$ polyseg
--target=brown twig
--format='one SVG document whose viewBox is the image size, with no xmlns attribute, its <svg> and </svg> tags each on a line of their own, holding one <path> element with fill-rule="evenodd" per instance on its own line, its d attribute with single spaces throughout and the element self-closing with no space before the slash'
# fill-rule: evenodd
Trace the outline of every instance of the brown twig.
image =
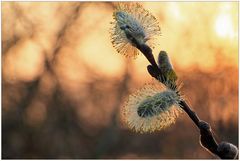
<svg viewBox="0 0 240 161">
<path fill-rule="evenodd" d="M 180 104 L 181 108 L 185 111 L 195 124 L 198 128 L 200 133 L 200 143 L 204 148 L 212 153 L 222 159 L 237 159 L 238 157 L 238 151 L 237 147 L 230 143 L 226 142 L 221 142 L 219 145 L 216 141 L 213 135 L 212 129 L 211 129 L 210 125 L 206 122 L 201 120 L 198 116 L 184 100 L 180 102 Z M 158 79 L 162 77 L 162 75 L 161 70 L 159 69 L 153 56 L 151 48 L 149 47 L 145 44 L 138 44 L 136 40 L 136 46 L 144 55 L 147 58 L 151 65 L 147 65 L 147 69 L 150 75 L 159 81 L 163 81 Z"/>
</svg>

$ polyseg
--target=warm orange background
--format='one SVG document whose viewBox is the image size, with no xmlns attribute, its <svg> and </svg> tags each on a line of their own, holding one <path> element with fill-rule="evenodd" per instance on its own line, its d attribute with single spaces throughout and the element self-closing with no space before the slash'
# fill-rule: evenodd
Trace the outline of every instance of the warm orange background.
<svg viewBox="0 0 240 161">
<path fill-rule="evenodd" d="M 14 2 L 2 2 L 2 70 L 3 100 L 2 120 L 3 131 L 3 158 L 160 158 L 215 158 L 198 145 L 198 132 L 188 117 L 184 114 L 178 119 L 176 124 L 165 130 L 154 134 L 145 135 L 135 134 L 119 123 L 118 114 L 122 104 L 129 94 L 152 79 L 145 69 L 149 62 L 140 54 L 136 60 L 129 60 L 118 54 L 111 44 L 109 30 L 112 19 L 113 3 L 109 2 Z M 183 92 L 188 101 L 201 118 L 209 122 L 214 130 L 219 141 L 226 140 L 238 145 L 238 2 L 142 2 L 140 3 L 158 19 L 162 34 L 157 41 L 158 45 L 153 51 L 156 58 L 160 50 L 164 50 L 168 52 L 174 67 L 180 78 L 184 83 Z"/>
</svg>

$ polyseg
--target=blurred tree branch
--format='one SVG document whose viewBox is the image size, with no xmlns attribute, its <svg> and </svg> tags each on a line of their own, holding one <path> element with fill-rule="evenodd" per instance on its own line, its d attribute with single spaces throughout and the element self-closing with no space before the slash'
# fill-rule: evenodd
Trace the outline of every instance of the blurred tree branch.
<svg viewBox="0 0 240 161">
<path fill-rule="evenodd" d="M 12 23 L 15 23 L 11 26 L 8 27 L 12 28 L 13 36 L 11 37 L 7 37 L 7 40 L 3 41 L 2 44 L 2 50 L 3 55 L 4 55 L 22 39 L 26 37 L 32 37 L 34 34 L 35 30 L 37 26 L 32 20 L 28 18 L 26 14 L 21 7 L 17 2 L 14 2 L 10 3 L 11 8 L 13 11 L 14 17 L 16 20 Z M 24 31 L 22 34 L 16 33 L 16 28 L 17 24 L 20 24 L 21 27 L 23 27 Z M 7 32 L 6 30 L 5 32 Z"/>
<path fill-rule="evenodd" d="M 122 81 L 119 84 L 118 90 L 116 91 L 119 91 L 116 97 L 117 98 L 118 98 L 115 104 L 114 109 L 111 115 L 111 121 L 109 126 L 104 130 L 97 143 L 95 152 L 94 156 L 96 156 L 93 158 L 99 158 L 112 148 L 114 148 L 114 145 L 119 141 L 120 135 L 120 131 L 118 123 L 119 118 L 118 120 L 119 108 L 120 106 L 122 101 L 128 92 L 128 85 L 131 79 L 131 69 L 132 65 L 131 61 L 126 61 L 125 64 L 125 73 L 124 73 Z"/>
<path fill-rule="evenodd" d="M 4 148 L 3 157 L 6 158 L 13 158 L 18 157 L 22 158 L 31 157 L 27 155 L 32 152 L 34 155 L 34 151 L 31 147 L 41 148 L 41 142 L 39 145 L 35 145 L 39 141 L 34 137 L 39 137 L 39 134 L 35 128 L 27 125 L 25 120 L 27 108 L 34 102 L 40 102 L 48 106 L 53 106 L 53 108 L 48 108 L 48 114 L 52 115 L 47 118 L 50 123 L 45 125 L 45 130 L 56 130 L 51 134 L 55 135 L 57 133 L 64 133 L 66 136 L 63 136 L 63 138 L 67 138 L 68 133 L 70 129 L 69 125 L 74 126 L 75 130 L 79 135 L 81 137 L 87 138 L 89 137 L 82 128 L 76 118 L 76 113 L 73 108 L 69 107 L 69 103 L 67 107 L 60 108 L 62 98 L 59 98 L 62 92 L 60 87 L 60 82 L 58 81 L 58 77 L 54 69 L 56 64 L 57 55 L 64 46 L 64 40 L 68 36 L 67 31 L 76 21 L 79 15 L 79 12 L 82 6 L 82 3 L 73 4 L 73 8 L 71 12 L 65 19 L 61 28 L 56 36 L 56 41 L 53 46 L 54 48 L 51 54 L 52 56 L 50 60 L 47 56 L 47 52 L 44 50 L 45 57 L 44 61 L 45 69 L 42 75 L 30 82 L 23 82 L 21 81 L 18 83 L 24 86 L 26 93 L 17 105 L 16 111 L 8 113 L 6 111 L 2 118 L 4 122 L 3 127 L 4 134 L 3 135 L 3 140 L 5 140 L 3 143 Z M 11 147 L 11 137 L 6 135 L 13 134 L 11 133 L 16 133 L 16 135 L 25 134 L 25 137 L 29 139 L 27 147 L 17 153 L 16 152 L 14 154 L 14 149 L 7 150 L 7 147 Z M 23 37 L 18 36 L 15 32 L 13 38 L 3 44 L 3 54 L 7 53 L 7 51 L 15 46 Z M 46 77 L 50 78 L 55 85 L 51 92 L 51 96 L 46 93 L 42 90 L 46 87 L 42 83 L 45 78 Z M 14 10 L 21 18 L 22 23 L 27 23 L 27 27 L 30 21 L 25 16 L 17 5 L 13 4 L 12 6 Z M 47 137 L 43 138 L 42 140 L 54 141 L 48 133 Z M 49 151 L 41 156 L 51 156 L 55 149 L 52 149 L 53 152 Z M 30 24 L 31 31 L 35 30 L 35 26 Z M 22 142 L 27 142 L 24 138 L 20 138 Z M 17 130 L 15 126 L 21 127 L 21 130 Z M 44 135 L 44 131 L 39 131 L 43 137 Z M 41 152 L 41 150 L 34 149 L 38 152 Z M 63 126 L 69 122 L 67 127 Z M 15 115 L 9 118 L 9 115 Z M 59 122 L 65 122 L 63 123 L 57 123 Z M 70 141 L 70 137 L 67 141 Z M 55 126 L 53 128 L 52 124 Z M 31 34 L 35 34 L 34 32 Z M 3 78 L 3 82 L 5 81 Z M 18 86 L 18 84 L 14 85 Z M 17 156 L 13 155 L 17 154 Z M 33 128 L 32 130 L 29 129 Z"/>
</svg>

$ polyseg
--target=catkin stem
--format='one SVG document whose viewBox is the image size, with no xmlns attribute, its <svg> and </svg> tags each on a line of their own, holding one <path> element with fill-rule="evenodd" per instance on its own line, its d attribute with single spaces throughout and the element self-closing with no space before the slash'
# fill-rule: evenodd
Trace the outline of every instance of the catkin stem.
<svg viewBox="0 0 240 161">
<path fill-rule="evenodd" d="M 160 72 L 159 74 L 160 76 L 161 72 L 156 62 L 152 53 L 152 50 L 148 45 L 140 43 L 131 35 L 127 33 L 125 33 L 127 38 L 131 40 L 131 41 L 137 49 L 139 49 L 147 59 L 153 67 L 154 68 L 156 72 Z"/>
<path fill-rule="evenodd" d="M 200 120 L 196 113 L 193 111 L 185 101 L 181 101 L 180 104 L 182 108 L 188 115 L 193 121 L 198 128 L 199 126 L 199 124 Z"/>
<path fill-rule="evenodd" d="M 155 69 L 157 71 L 159 71 L 159 69 L 154 58 L 153 54 L 152 53 L 152 49 L 148 46 L 145 44 L 143 44 L 139 46 L 139 49 L 144 55 Z"/>
</svg>

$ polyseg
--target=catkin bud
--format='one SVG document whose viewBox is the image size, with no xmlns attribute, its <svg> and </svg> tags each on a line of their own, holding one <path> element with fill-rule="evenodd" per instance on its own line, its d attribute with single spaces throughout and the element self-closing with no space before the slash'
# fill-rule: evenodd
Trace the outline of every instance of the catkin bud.
<svg viewBox="0 0 240 161">
<path fill-rule="evenodd" d="M 221 142 L 218 146 L 217 150 L 219 154 L 222 159 L 236 159 L 238 154 L 238 148 L 234 145 L 230 143 L 226 142 Z"/>
<path fill-rule="evenodd" d="M 175 83 L 177 79 L 177 76 L 175 72 L 168 56 L 166 52 L 165 51 L 161 51 L 159 54 L 158 59 L 158 65 L 160 69 L 165 80 L 164 81 L 166 82 Z"/>
</svg>

